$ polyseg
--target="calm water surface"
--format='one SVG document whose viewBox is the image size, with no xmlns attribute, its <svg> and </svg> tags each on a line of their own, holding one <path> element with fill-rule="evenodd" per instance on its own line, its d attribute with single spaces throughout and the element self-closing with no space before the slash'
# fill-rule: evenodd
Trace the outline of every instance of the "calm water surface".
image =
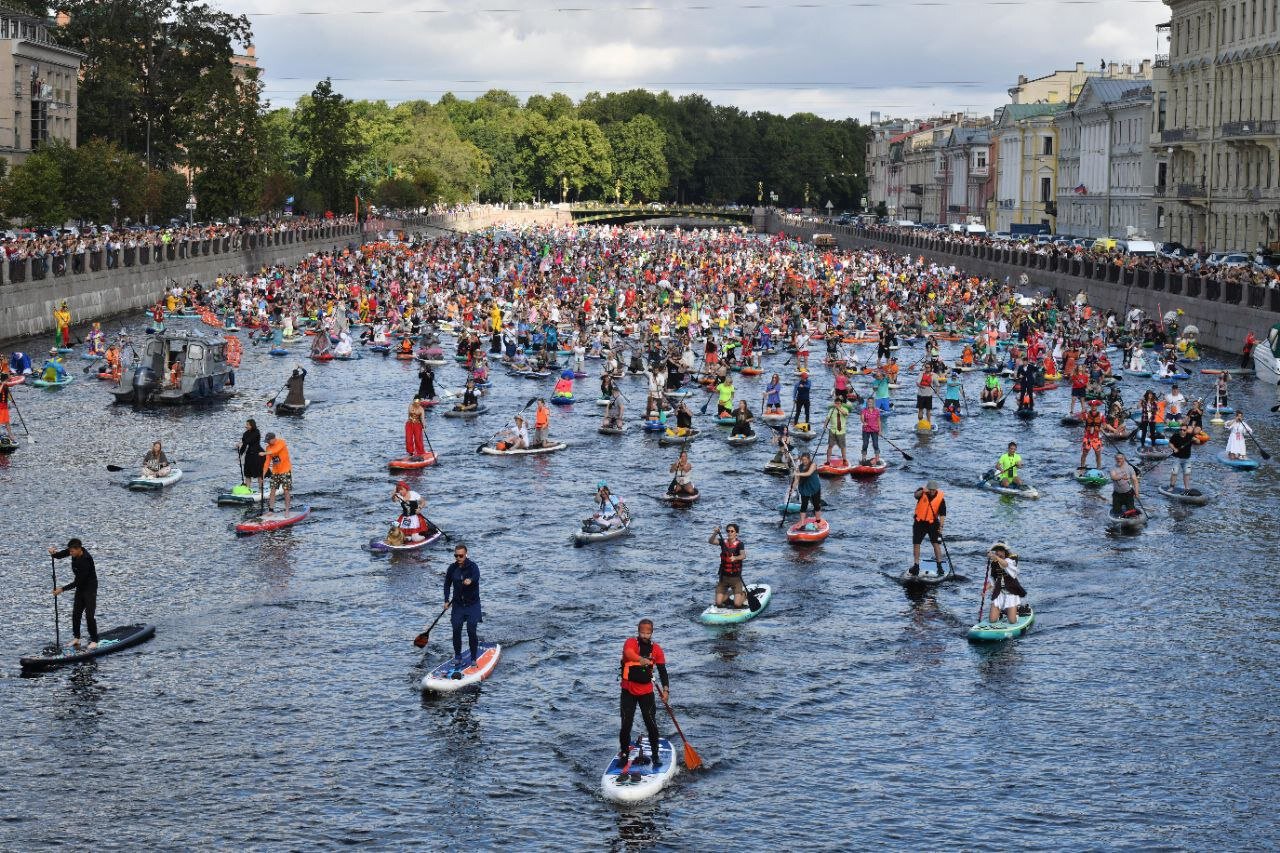
<svg viewBox="0 0 1280 853">
<path fill-rule="evenodd" d="M 64 845 L 231 848 L 370 845 L 422 849 L 971 849 L 986 842 L 1035 849 L 1274 847 L 1277 768 L 1276 468 L 1230 472 L 1201 451 L 1193 474 L 1219 495 L 1208 508 L 1175 508 L 1154 492 L 1166 468 L 1145 482 L 1152 524 L 1138 537 L 1105 533 L 1106 499 L 1069 479 L 1079 436 L 1047 415 L 1029 424 L 984 412 L 929 439 L 907 434 L 909 416 L 890 418 L 889 433 L 915 462 L 885 449 L 894 467 L 875 483 L 824 481 L 834 535 L 807 551 L 787 545 L 774 510 L 786 484 L 760 472 L 771 448 L 730 449 L 713 425 L 691 454 L 703 499 L 690 511 L 660 504 L 674 453 L 635 429 L 642 382 L 623 380 L 633 406 L 624 438 L 596 434 L 598 361 L 572 409 L 553 412 L 553 434 L 571 441 L 570 450 L 542 458 L 491 459 L 473 451 L 542 386 L 496 373 L 489 413 L 471 423 L 428 415 L 428 431 L 442 464 L 412 478 L 440 527 L 468 543 L 483 575 L 484 637 L 506 648 L 496 675 L 477 692 L 425 700 L 415 686 L 425 669 L 409 640 L 438 609 L 449 550 L 440 543 L 417 555 L 373 556 L 365 546 L 394 516 L 385 461 L 401 454 L 403 414 L 417 383 L 415 366 L 378 357 L 311 367 L 306 417 L 278 420 L 263 407 L 293 362 L 249 349 L 237 399 L 212 408 L 141 412 L 118 406 L 93 377 L 56 392 L 18 389 L 17 400 L 38 442 L 0 461 L 6 511 L 0 681 L 0 845 L 9 850 Z M 683 774 L 661 798 L 631 809 L 614 808 L 598 796 L 599 775 L 616 745 L 617 654 L 640 616 L 651 616 L 671 664 L 673 702 L 705 769 Z M 151 620 L 158 636 L 141 648 L 69 670 L 21 678 L 16 660 L 52 637 L 47 547 L 80 535 L 99 563 L 101 626 Z M 246 416 L 289 440 L 299 496 L 316 507 L 308 522 L 283 532 L 237 539 L 231 527 L 243 512 L 213 506 L 215 493 L 235 481 L 235 446 Z M 1002 537 L 1018 549 L 1038 621 L 1027 638 L 988 648 L 970 646 L 964 634 L 977 615 L 985 548 Z M 931 476 L 947 491 L 951 556 L 968 580 L 915 599 L 884 575 L 909 565 L 912 490 Z M 718 551 L 704 542 L 714 525 L 741 522 L 750 578 L 775 585 L 767 613 L 736 630 L 709 630 L 695 621 L 711 594 Z M 577 550 L 568 540 L 605 478 L 638 517 L 632 536 Z M 187 475 L 162 495 L 129 493 L 106 463 L 133 465 L 158 437 Z M 972 487 L 1014 437 L 1044 498 L 1020 503 Z M 1233 384 L 1264 444 L 1280 451 L 1270 387 Z M 447 621 L 432 634 L 431 661 L 448 653 Z M 755 409 L 765 377 L 739 380 Z M 1048 394 L 1041 409 L 1061 414 L 1067 390 Z M 460 386 L 460 368 L 440 367 L 440 386 Z M 815 399 L 831 386 L 828 371 L 815 366 Z M 1208 397 L 1212 385 L 1195 376 L 1193 390 Z"/>
</svg>

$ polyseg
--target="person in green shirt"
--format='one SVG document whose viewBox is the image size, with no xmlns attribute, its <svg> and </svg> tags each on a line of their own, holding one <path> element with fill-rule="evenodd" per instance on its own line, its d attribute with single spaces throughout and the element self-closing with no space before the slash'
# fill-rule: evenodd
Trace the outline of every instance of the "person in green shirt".
<svg viewBox="0 0 1280 853">
<path fill-rule="evenodd" d="M 840 450 L 840 459 L 842 463 L 846 460 L 846 434 L 850 405 L 840 400 L 836 400 L 829 409 L 826 422 L 829 436 L 826 452 L 826 461 L 829 465 L 832 461 L 832 454 L 833 448 L 838 446 Z"/>
<path fill-rule="evenodd" d="M 1003 395 L 1003 391 L 1002 386 L 998 377 L 989 373 L 984 380 L 984 388 L 981 395 L 981 402 L 999 402 Z"/>
<path fill-rule="evenodd" d="M 996 474 L 1001 485 L 1005 487 L 1015 486 L 1019 488 L 1024 487 L 1019 475 L 1019 469 L 1022 462 L 1022 457 L 1017 451 L 1017 442 L 1010 442 L 1005 454 L 1001 455 L 997 461 Z"/>
<path fill-rule="evenodd" d="M 716 390 L 719 396 L 717 408 L 719 417 L 727 417 L 732 415 L 734 396 L 735 391 L 731 374 L 726 373 L 720 383 L 716 386 Z"/>
</svg>

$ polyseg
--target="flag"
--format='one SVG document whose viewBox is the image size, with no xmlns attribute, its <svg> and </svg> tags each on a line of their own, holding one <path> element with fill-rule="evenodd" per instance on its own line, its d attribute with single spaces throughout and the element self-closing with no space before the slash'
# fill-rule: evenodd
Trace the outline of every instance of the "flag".
<svg viewBox="0 0 1280 853">
<path fill-rule="evenodd" d="M 1084 184 L 1080 184 L 1074 188 L 1074 192 L 1077 194 L 1083 195 L 1087 194 L 1087 189 Z"/>
</svg>

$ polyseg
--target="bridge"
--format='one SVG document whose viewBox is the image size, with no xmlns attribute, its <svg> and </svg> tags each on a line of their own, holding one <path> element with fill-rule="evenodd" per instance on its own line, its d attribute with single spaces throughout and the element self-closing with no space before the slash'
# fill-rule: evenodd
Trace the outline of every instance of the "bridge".
<svg viewBox="0 0 1280 853">
<path fill-rule="evenodd" d="M 718 227 L 729 225 L 763 228 L 765 224 L 764 210 L 745 207 L 726 207 L 683 205 L 616 205 L 583 204 L 570 206 L 571 219 L 576 223 L 622 224 L 637 222 L 647 222 L 709 227 Z"/>
</svg>

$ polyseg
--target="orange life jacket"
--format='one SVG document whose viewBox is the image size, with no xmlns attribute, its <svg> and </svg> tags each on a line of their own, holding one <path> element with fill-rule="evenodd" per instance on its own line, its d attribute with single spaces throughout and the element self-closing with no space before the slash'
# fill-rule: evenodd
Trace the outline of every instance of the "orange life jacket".
<svg viewBox="0 0 1280 853">
<path fill-rule="evenodd" d="M 915 520 L 928 523 L 936 523 L 939 517 L 938 513 L 944 498 L 944 494 L 940 489 L 931 501 L 928 494 L 924 492 L 918 500 L 915 511 Z"/>
</svg>

